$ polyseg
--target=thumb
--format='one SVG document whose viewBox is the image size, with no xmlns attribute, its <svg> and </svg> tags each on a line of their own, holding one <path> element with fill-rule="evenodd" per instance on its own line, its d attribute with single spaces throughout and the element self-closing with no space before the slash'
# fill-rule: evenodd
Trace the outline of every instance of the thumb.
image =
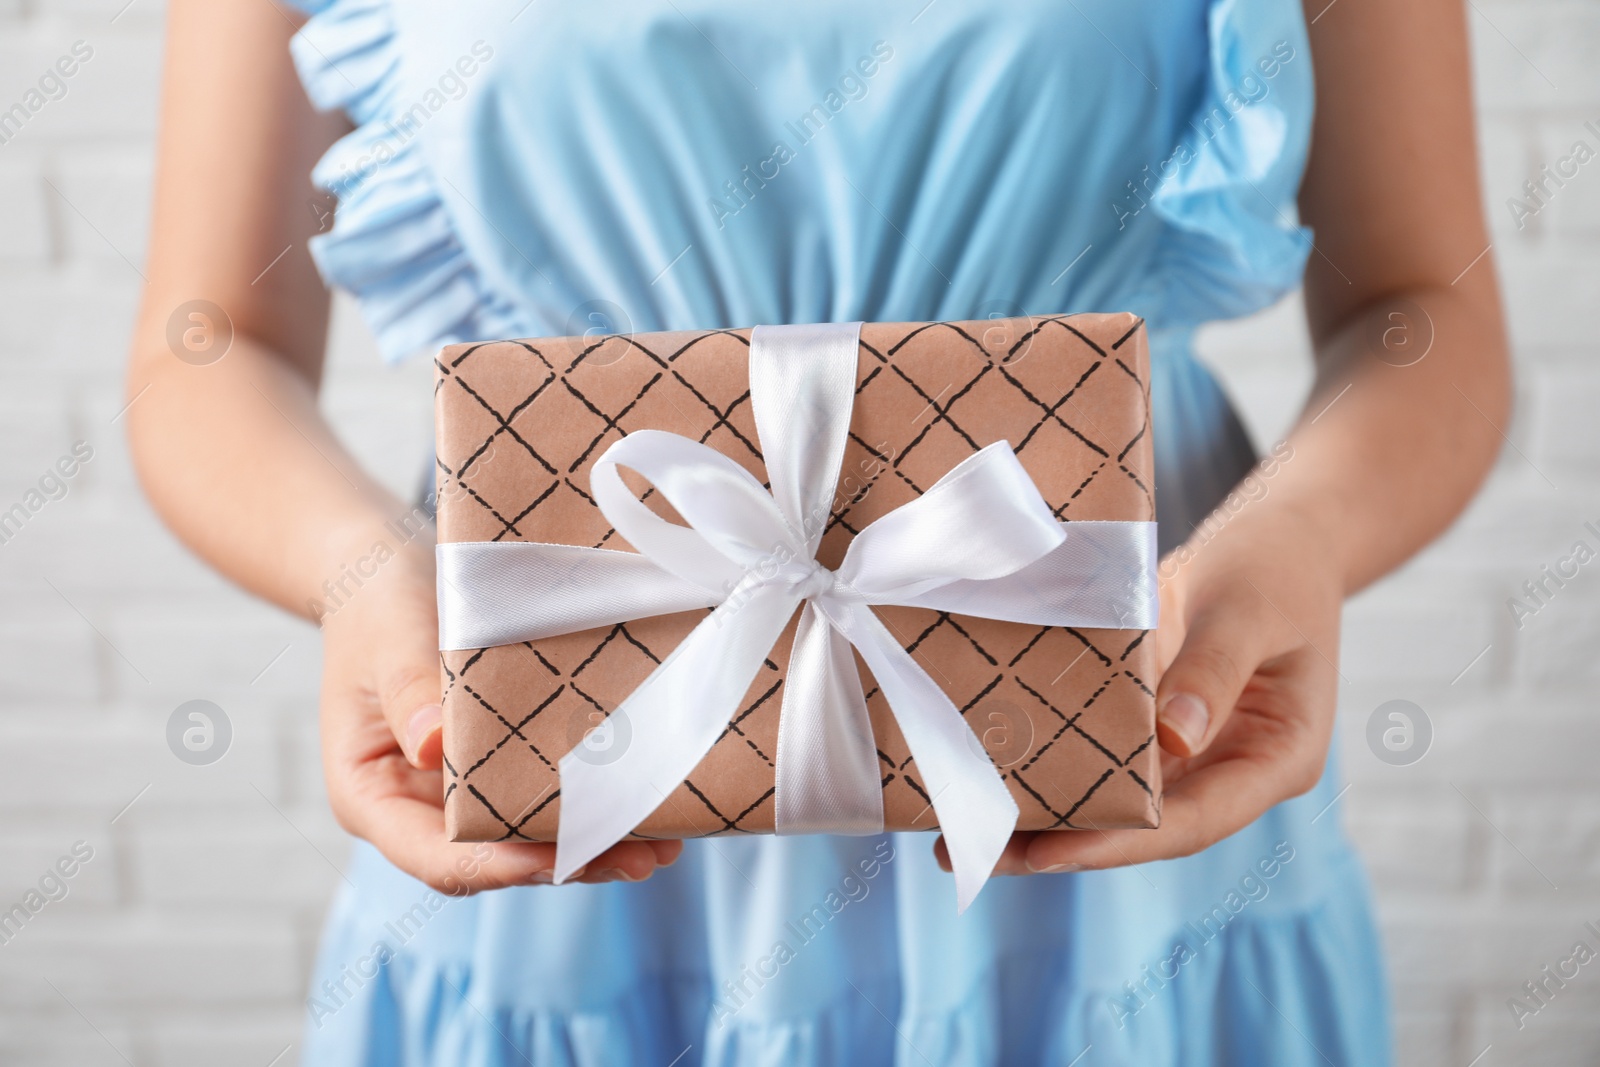
<svg viewBox="0 0 1600 1067">
<path fill-rule="evenodd" d="M 1178 653 L 1163 675 L 1157 689 L 1157 730 L 1162 749 L 1181 757 L 1191 757 L 1205 750 L 1220 730 L 1260 662 L 1263 627 L 1254 612 L 1235 602 L 1216 605 L 1190 622 Z"/>
<path fill-rule="evenodd" d="M 434 770 L 442 765 L 442 688 L 436 608 L 431 596 L 402 596 L 399 603 L 392 604 L 379 634 L 374 667 L 375 689 L 385 720 L 410 764 L 421 769 Z"/>
</svg>

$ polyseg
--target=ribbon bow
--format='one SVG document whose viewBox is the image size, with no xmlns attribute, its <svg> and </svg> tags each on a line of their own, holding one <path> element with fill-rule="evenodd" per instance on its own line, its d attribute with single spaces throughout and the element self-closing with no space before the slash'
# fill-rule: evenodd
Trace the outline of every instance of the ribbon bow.
<svg viewBox="0 0 1600 1067">
<path fill-rule="evenodd" d="M 836 572 L 814 559 L 832 508 L 854 400 L 860 324 L 756 328 L 750 342 L 751 402 L 772 491 L 730 458 L 702 444 L 656 429 L 632 432 L 609 447 L 592 467 L 591 489 L 604 516 L 637 553 L 513 541 L 438 545 L 441 649 L 475 648 L 529 640 L 694 608 L 715 608 L 611 715 L 625 717 L 632 739 L 613 760 L 586 759 L 581 747 L 563 757 L 555 881 L 562 881 L 635 828 L 683 782 L 720 736 L 797 607 L 801 609 L 781 704 L 775 778 L 776 832 L 874 834 L 884 828 L 877 753 L 852 645 L 883 692 L 920 773 L 947 842 L 961 911 L 982 888 L 1015 826 L 1019 809 L 963 715 L 871 608 L 901 604 L 1039 625 L 1151 629 L 1155 624 L 1153 522 L 1058 522 L 1006 441 L 989 445 L 958 465 L 918 498 L 868 525 L 854 538 Z M 647 478 L 684 519 L 687 526 L 667 522 L 636 498 L 619 475 L 624 466 Z"/>
</svg>

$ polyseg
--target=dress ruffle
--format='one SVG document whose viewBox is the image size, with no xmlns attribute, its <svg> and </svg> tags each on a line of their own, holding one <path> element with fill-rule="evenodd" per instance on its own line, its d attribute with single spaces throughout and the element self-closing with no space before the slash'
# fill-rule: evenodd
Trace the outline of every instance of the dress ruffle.
<svg viewBox="0 0 1600 1067">
<path fill-rule="evenodd" d="M 1365 879 L 1352 862 L 1326 870 L 1328 898 L 1320 905 L 1277 913 L 1242 913 L 1209 941 L 1190 926 L 1173 932 L 1191 951 L 1152 958 L 1144 969 L 1101 979 L 1079 973 L 1070 946 L 1045 942 L 1003 955 L 991 968 L 965 976 L 970 991 L 956 1007 L 921 1013 L 906 1008 L 907 992 L 896 978 L 857 976 L 824 1006 L 783 1018 L 718 1018 L 716 976 L 700 960 L 674 959 L 666 970 L 639 969 L 633 981 L 605 998 L 546 1010 L 502 1000 L 509 993 L 470 968 L 429 953 L 397 952 L 321 1021 L 319 1039 L 308 1046 L 308 1067 L 332 1064 L 450 1063 L 473 1067 L 609 1067 L 614 1064 L 675 1063 L 682 1067 L 835 1067 L 846 1063 L 903 1067 L 1003 1067 L 1015 1064 L 1068 1064 L 1092 1045 L 1097 1066 L 1228 1063 L 1229 1067 L 1312 1067 L 1389 1063 L 1385 979 L 1378 958 L 1358 949 L 1371 939 L 1372 918 L 1365 905 Z M 342 889 L 328 924 L 320 972 L 345 977 L 326 961 L 358 960 L 392 937 L 350 889 Z M 472 899 L 445 904 L 447 908 L 473 909 Z M 319 1005 L 334 1008 L 333 994 L 323 993 Z"/>
<path fill-rule="evenodd" d="M 1301 22 L 1286 29 L 1271 0 L 1213 0 L 1206 17 L 1209 42 L 1208 80 L 1181 148 L 1163 165 L 1149 204 L 1167 227 L 1153 272 L 1162 285 L 1160 325 L 1183 328 L 1249 314 L 1269 306 L 1299 286 L 1312 242 L 1311 230 L 1299 225 L 1296 200 L 1308 149 L 1314 99 L 1310 49 Z M 1269 78 L 1260 66 L 1264 63 L 1277 72 Z"/>
<path fill-rule="evenodd" d="M 383 357 L 391 362 L 450 343 L 513 336 L 520 334 L 512 307 L 489 288 L 460 241 L 420 145 L 420 128 L 408 119 L 399 86 L 400 62 L 393 16 L 388 0 L 295 0 L 312 17 L 291 42 L 291 53 L 311 101 L 319 108 L 344 110 L 357 127 L 328 151 L 312 172 L 314 184 L 339 198 L 332 229 L 311 239 L 311 252 L 325 281 L 356 296 Z"/>
<path fill-rule="evenodd" d="M 1277 0 L 1211 0 L 1205 20 L 1209 44 L 1207 78 L 1180 149 L 1157 163 L 1148 201 L 1164 232 L 1146 274 L 1151 323 L 1176 329 L 1253 313 L 1274 303 L 1299 285 L 1312 244 L 1311 232 L 1297 222 L 1296 198 L 1308 148 L 1314 98 L 1310 49 L 1302 25 L 1277 19 Z M 312 17 L 292 42 L 292 53 L 309 96 L 319 108 L 344 110 L 358 126 L 329 151 L 312 174 L 315 182 L 340 198 L 332 230 L 313 239 L 310 247 L 325 281 L 356 295 L 385 359 L 392 361 L 449 343 L 517 335 L 527 329 L 514 304 L 493 289 L 466 251 L 420 144 L 419 128 L 404 121 L 399 52 L 390 0 L 291 0 Z M 1266 77 L 1261 64 L 1276 64 L 1276 74 Z"/>
</svg>

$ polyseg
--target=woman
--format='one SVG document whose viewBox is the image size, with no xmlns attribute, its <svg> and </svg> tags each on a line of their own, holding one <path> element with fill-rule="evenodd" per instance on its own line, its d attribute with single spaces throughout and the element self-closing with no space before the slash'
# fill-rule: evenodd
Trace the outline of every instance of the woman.
<svg viewBox="0 0 1600 1067">
<path fill-rule="evenodd" d="M 1390 1056 L 1384 981 L 1362 873 L 1337 828 L 1338 781 L 1328 769 L 1341 600 L 1404 561 L 1457 515 L 1493 461 L 1510 390 L 1501 316 L 1479 203 L 1463 13 L 1457 5 L 1188 0 L 1146 9 L 1107 2 L 814 4 L 787 14 L 711 0 L 657 4 L 302 0 L 312 19 L 301 34 L 275 5 L 173 0 L 158 194 L 147 293 L 129 375 L 130 429 L 147 492 L 180 537 L 243 587 L 301 614 L 403 505 L 355 465 L 315 408 L 331 282 L 354 292 L 391 359 L 466 339 L 814 321 L 951 319 L 1070 310 L 1136 310 L 1150 324 L 1165 602 L 1158 709 L 1169 782 L 1160 830 L 1018 834 L 972 911 L 954 921 L 941 850 L 914 836 L 622 843 L 590 865 L 580 886 L 549 887 L 552 845 L 446 843 L 440 807 L 439 688 L 431 547 L 412 543 L 324 621 L 323 744 L 329 797 L 342 825 L 363 839 L 330 917 L 309 1004 L 307 1063 L 1384 1064 Z M 1188 353 L 1195 325 L 1260 309 L 1302 282 L 1318 368 L 1304 414 L 1240 506 L 1206 518 L 1256 459 L 1218 387 Z M 224 308 L 235 334 L 225 359 L 174 360 L 167 338 L 174 310 L 199 297 Z M 788 921 L 806 913 L 865 859 L 843 910 L 774 968 L 765 961 Z M 332 225 L 308 172 L 340 200 Z"/>
</svg>

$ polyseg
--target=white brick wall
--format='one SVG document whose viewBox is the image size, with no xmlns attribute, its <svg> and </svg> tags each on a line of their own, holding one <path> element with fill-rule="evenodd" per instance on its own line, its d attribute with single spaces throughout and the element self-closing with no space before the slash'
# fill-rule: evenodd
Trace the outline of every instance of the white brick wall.
<svg viewBox="0 0 1600 1067">
<path fill-rule="evenodd" d="M 91 42 L 95 56 L 0 155 L 0 507 L 7 506 L 78 438 L 95 446 L 94 461 L 0 553 L 0 750 L 0 905 L 13 903 L 80 839 L 96 849 L 62 901 L 50 904 L 0 952 L 0 1062 L 26 1064 L 263 1064 L 296 1060 L 303 980 L 346 842 L 323 807 L 313 728 L 319 651 L 313 631 L 234 592 L 177 548 L 139 497 L 120 432 L 120 364 L 141 281 L 133 268 L 144 251 L 162 10 L 156 0 L 0 0 L 0 101 L 9 102 L 76 39 Z M 1600 117 L 1600 12 L 1579 0 L 1481 0 L 1471 9 L 1490 217 L 1501 262 L 1520 372 L 1516 447 L 1503 457 L 1484 496 L 1437 546 L 1349 607 L 1340 749 L 1352 785 L 1339 810 L 1368 859 L 1390 948 L 1402 1064 L 1432 1067 L 1507 1064 L 1591 1064 L 1600 1058 L 1600 963 L 1587 968 L 1519 1033 L 1505 1002 L 1600 918 L 1600 788 L 1589 767 L 1600 737 L 1593 693 L 1600 661 L 1600 563 L 1517 630 L 1504 601 L 1568 548 L 1586 519 L 1600 520 L 1600 380 L 1593 314 L 1600 249 L 1600 163 L 1591 164 L 1520 231 L 1504 201 Z M 412 489 L 429 420 L 426 365 L 384 370 L 348 308 L 339 309 L 327 404 L 354 449 L 398 489 Z M 1309 378 L 1295 300 L 1250 321 L 1209 330 L 1202 343 L 1260 442 L 1279 436 Z M 212 767 L 184 766 L 167 753 L 162 732 L 172 708 L 193 697 L 213 700 L 228 712 L 236 732 L 229 755 Z M 1429 756 L 1409 768 L 1380 764 L 1363 741 L 1367 714 L 1397 696 L 1422 705 L 1437 731 Z"/>
</svg>

